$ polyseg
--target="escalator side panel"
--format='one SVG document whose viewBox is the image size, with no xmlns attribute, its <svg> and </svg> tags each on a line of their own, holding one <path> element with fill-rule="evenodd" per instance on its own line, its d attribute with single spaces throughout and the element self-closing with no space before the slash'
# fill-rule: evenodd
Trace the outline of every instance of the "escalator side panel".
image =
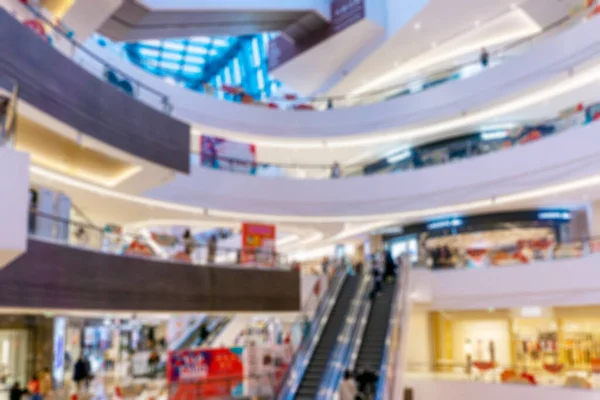
<svg viewBox="0 0 600 400">
<path fill-rule="evenodd" d="M 322 377 L 325 372 L 331 353 L 335 347 L 338 335 L 343 327 L 352 301 L 359 286 L 360 278 L 353 276 L 348 276 L 345 281 L 320 338 L 306 369 L 294 398 L 299 400 L 304 399 L 314 399 L 318 392 Z"/>
</svg>

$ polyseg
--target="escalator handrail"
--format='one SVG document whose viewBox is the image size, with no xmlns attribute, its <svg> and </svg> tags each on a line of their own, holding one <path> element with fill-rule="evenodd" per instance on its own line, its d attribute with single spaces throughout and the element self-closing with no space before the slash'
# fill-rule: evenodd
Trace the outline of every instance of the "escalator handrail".
<svg viewBox="0 0 600 400">
<path fill-rule="evenodd" d="M 180 350 L 183 345 L 189 340 L 191 336 L 195 334 L 198 329 L 204 322 L 209 316 L 203 315 L 202 314 L 201 318 L 195 321 L 185 329 L 189 331 L 179 339 L 176 344 L 172 346 L 172 350 Z"/>
<path fill-rule="evenodd" d="M 304 336 L 301 343 L 295 353 L 286 372 L 281 381 L 280 385 L 277 389 L 275 399 L 286 399 L 295 393 L 303 376 L 313 352 L 319 340 L 328 318 L 337 300 L 344 282 L 347 275 L 346 268 L 342 266 L 338 269 L 320 302 L 312 320 L 309 334 Z M 292 372 L 296 372 L 295 376 Z"/>
<path fill-rule="evenodd" d="M 362 275 L 359 285 L 346 316 L 344 325 L 337 339 L 336 345 L 332 351 L 327 365 L 327 369 L 325 375 L 322 379 L 317 393 L 317 399 L 324 400 L 332 399 L 337 390 L 346 365 L 351 354 L 351 342 L 356 336 L 356 327 L 359 320 L 358 316 L 363 311 L 365 302 L 368 285 L 368 279 Z"/>
<path fill-rule="evenodd" d="M 350 356 L 346 364 L 346 370 L 355 371 L 357 358 L 364 338 L 364 334 L 370 313 L 372 305 L 372 301 L 370 301 L 366 297 L 363 303 L 363 307 L 359 315 L 357 322 L 357 329 L 355 329 L 354 335 L 352 339 L 350 348 L 352 349 Z M 372 276 L 369 274 L 366 279 L 367 279 L 367 287 L 371 287 L 372 283 Z"/>
<path fill-rule="evenodd" d="M 383 400 L 385 392 L 389 384 L 390 377 L 390 373 L 397 362 L 397 354 L 394 358 L 392 368 L 389 367 L 390 359 L 390 352 L 393 339 L 396 332 L 402 328 L 402 321 L 400 315 L 401 310 L 405 308 L 405 301 L 408 290 L 408 274 L 412 266 L 408 257 L 404 256 L 402 266 L 398 272 L 399 279 L 396 280 L 394 292 L 393 306 L 391 309 L 389 318 L 391 322 L 388 327 L 383 351 L 383 355 L 379 371 L 379 377 L 376 390 L 375 400 Z"/>
<path fill-rule="evenodd" d="M 216 323 L 212 330 L 211 330 L 209 334 L 202 344 L 204 348 L 205 347 L 213 347 L 213 345 L 219 335 L 229 323 L 232 319 L 229 317 L 221 317 Z"/>
</svg>

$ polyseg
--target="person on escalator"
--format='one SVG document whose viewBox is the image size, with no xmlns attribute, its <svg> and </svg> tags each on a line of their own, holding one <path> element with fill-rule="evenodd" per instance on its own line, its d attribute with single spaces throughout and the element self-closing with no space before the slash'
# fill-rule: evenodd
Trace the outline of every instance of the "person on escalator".
<svg viewBox="0 0 600 400">
<path fill-rule="evenodd" d="M 386 251 L 384 255 L 385 259 L 385 264 L 384 279 L 387 280 L 392 280 L 395 278 L 396 274 L 396 265 L 394 261 L 390 251 Z"/>
<path fill-rule="evenodd" d="M 206 339 L 208 337 L 209 333 L 208 329 L 205 323 L 203 323 L 200 328 L 199 335 L 200 343 L 203 343 Z"/>
<path fill-rule="evenodd" d="M 375 394 L 378 378 L 379 380 L 378 374 L 370 368 L 363 368 L 358 375 L 356 379 L 358 383 L 358 391 L 367 399 L 371 399 Z"/>
<path fill-rule="evenodd" d="M 348 369 L 344 373 L 344 378 L 340 384 L 339 391 L 339 400 L 356 400 L 358 395 L 358 390 L 355 382 L 353 378 L 352 374 Z"/>
<path fill-rule="evenodd" d="M 374 259 L 371 271 L 371 273 L 373 280 L 373 285 L 369 296 L 371 300 L 374 300 L 381 290 L 382 286 L 382 273 L 380 264 L 379 260 Z"/>
</svg>

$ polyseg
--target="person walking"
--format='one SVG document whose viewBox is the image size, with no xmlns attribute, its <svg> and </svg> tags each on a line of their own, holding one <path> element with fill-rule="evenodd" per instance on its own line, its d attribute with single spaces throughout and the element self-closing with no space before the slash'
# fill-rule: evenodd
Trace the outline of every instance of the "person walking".
<svg viewBox="0 0 600 400">
<path fill-rule="evenodd" d="M 481 51 L 480 58 L 480 62 L 482 66 L 482 67 L 486 68 L 489 64 L 489 59 L 490 55 L 486 48 L 482 48 Z"/>
<path fill-rule="evenodd" d="M 30 395 L 30 399 L 33 400 L 41 400 L 42 398 L 40 392 L 40 382 L 37 374 L 34 374 L 31 379 L 28 383 L 27 387 L 27 391 Z"/>
<path fill-rule="evenodd" d="M 50 397 L 52 390 L 52 380 L 49 368 L 45 367 L 40 375 L 39 386 L 39 391 L 42 399 L 47 399 Z"/>
<path fill-rule="evenodd" d="M 78 392 L 80 391 L 85 382 L 87 377 L 86 366 L 85 361 L 81 355 L 76 362 L 74 366 L 73 376 L 73 380 L 76 384 Z"/>
<path fill-rule="evenodd" d="M 190 229 L 186 229 L 182 237 L 186 255 L 191 256 L 194 250 L 194 239 L 191 233 Z"/>
<path fill-rule="evenodd" d="M 358 390 L 355 382 L 350 371 L 346 370 L 344 373 L 344 376 L 339 388 L 339 400 L 356 400 L 358 394 Z"/>
<path fill-rule="evenodd" d="M 23 395 L 27 393 L 28 393 L 28 391 L 20 386 L 20 382 L 15 382 L 12 386 L 10 390 L 9 399 L 12 400 L 22 400 Z"/>
<path fill-rule="evenodd" d="M 334 179 L 342 177 L 341 176 L 341 168 L 339 163 L 338 162 L 334 162 L 331 167 L 331 170 L 330 177 Z"/>
<path fill-rule="evenodd" d="M 209 264 L 213 264 L 215 262 L 215 258 L 217 249 L 217 239 L 215 235 L 212 235 L 209 240 L 208 243 L 208 248 L 207 261 Z"/>
</svg>

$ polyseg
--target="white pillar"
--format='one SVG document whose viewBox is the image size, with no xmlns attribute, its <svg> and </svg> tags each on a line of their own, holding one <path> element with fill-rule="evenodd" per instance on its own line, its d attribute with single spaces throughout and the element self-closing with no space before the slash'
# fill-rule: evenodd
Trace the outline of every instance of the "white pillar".
<svg viewBox="0 0 600 400">
<path fill-rule="evenodd" d="M 79 41 L 85 41 L 88 37 L 99 29 L 102 25 L 122 4 L 124 0 L 77 0 L 66 13 L 62 19 L 63 24 L 70 29 L 74 33 L 74 37 Z"/>
<path fill-rule="evenodd" d="M 4 267 L 27 250 L 27 226 L 29 198 L 29 154 L 17 151 L 7 147 L 0 147 L 0 172 L 0 193 L 0 234 L 0 268 Z"/>
</svg>

